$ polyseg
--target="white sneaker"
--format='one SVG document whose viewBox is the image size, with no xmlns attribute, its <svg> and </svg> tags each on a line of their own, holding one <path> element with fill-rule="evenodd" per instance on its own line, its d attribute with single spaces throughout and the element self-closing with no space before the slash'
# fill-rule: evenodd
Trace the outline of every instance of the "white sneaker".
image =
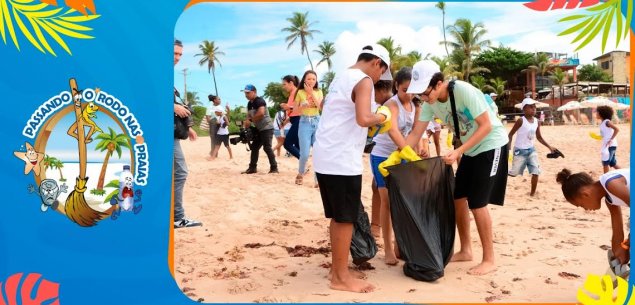
<svg viewBox="0 0 635 305">
<path fill-rule="evenodd" d="M 174 222 L 174 228 L 194 227 L 195 226 L 202 226 L 202 222 L 197 221 L 195 220 L 184 218 L 182 219 Z"/>
</svg>

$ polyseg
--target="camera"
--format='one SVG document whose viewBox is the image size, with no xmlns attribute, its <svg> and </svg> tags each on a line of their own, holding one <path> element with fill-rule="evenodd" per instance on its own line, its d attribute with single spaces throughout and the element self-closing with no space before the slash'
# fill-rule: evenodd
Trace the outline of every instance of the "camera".
<svg viewBox="0 0 635 305">
<path fill-rule="evenodd" d="M 236 137 L 234 137 L 230 138 L 230 142 L 232 145 L 236 145 L 240 143 L 242 143 L 246 144 L 250 146 L 253 141 L 255 136 L 257 135 L 256 131 L 254 127 L 245 128 L 240 126 L 240 130 Z"/>
</svg>

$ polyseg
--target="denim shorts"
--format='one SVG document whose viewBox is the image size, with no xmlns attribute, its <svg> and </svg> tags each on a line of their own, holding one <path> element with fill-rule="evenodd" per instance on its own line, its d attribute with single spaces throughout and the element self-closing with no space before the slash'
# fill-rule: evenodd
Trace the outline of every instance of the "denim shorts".
<svg viewBox="0 0 635 305">
<path fill-rule="evenodd" d="M 608 154 L 605 152 L 602 153 L 602 165 L 605 166 L 609 166 L 613 167 L 617 165 L 616 156 L 616 151 L 617 147 L 613 146 L 611 146 L 605 151 L 608 151 Z"/>
<path fill-rule="evenodd" d="M 534 147 L 526 149 L 522 149 L 514 148 L 513 156 L 512 167 L 508 175 L 512 176 L 523 175 L 525 169 L 526 167 L 530 175 L 540 175 L 540 171 L 538 159 L 538 155 Z"/>
<path fill-rule="evenodd" d="M 274 137 L 286 137 L 287 133 L 288 133 L 288 129 L 284 129 L 284 135 L 283 132 L 282 134 L 280 129 L 274 129 Z"/>
</svg>

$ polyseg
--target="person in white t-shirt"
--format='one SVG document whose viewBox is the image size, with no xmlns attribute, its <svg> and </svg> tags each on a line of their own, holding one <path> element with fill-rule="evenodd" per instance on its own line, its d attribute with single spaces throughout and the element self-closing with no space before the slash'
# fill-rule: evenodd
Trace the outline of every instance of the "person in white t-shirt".
<svg viewBox="0 0 635 305">
<path fill-rule="evenodd" d="M 220 123 L 218 127 L 217 133 L 215 137 L 215 145 L 213 153 L 214 157 L 210 157 L 210 160 L 214 160 L 218 156 L 218 152 L 222 143 L 228 151 L 230 159 L 233 159 L 233 156 L 231 148 L 229 144 L 229 121 L 228 117 L 224 111 L 220 111 L 220 116 L 219 121 Z"/>
<path fill-rule="evenodd" d="M 534 196 L 536 191 L 539 176 L 541 172 L 538 158 L 538 154 L 535 148 L 534 139 L 536 139 L 542 144 L 549 149 L 552 154 L 556 152 L 563 156 L 559 151 L 552 147 L 544 140 L 540 131 L 540 124 L 535 116 L 536 112 L 536 101 L 530 98 L 525 98 L 521 104 L 524 116 L 518 119 L 508 134 L 510 145 L 513 137 L 517 132 L 516 140 L 513 147 L 513 151 L 512 168 L 509 172 L 509 176 L 516 177 L 514 176 L 522 175 L 526 167 L 528 171 L 532 176 L 531 181 L 531 189 L 530 196 Z"/>
<path fill-rule="evenodd" d="M 325 100 L 321 119 L 318 125 L 313 151 L 313 163 L 326 217 L 330 219 L 330 239 L 332 250 L 332 263 L 330 277 L 330 289 L 357 292 L 369 292 L 374 290 L 374 285 L 351 274 L 348 268 L 348 259 L 354 224 L 357 220 L 359 211 L 362 206 L 361 195 L 363 164 L 362 158 L 368 133 L 368 127 L 382 126 L 390 121 L 390 112 L 386 106 L 380 106 L 375 114 L 371 111 L 374 95 L 373 84 L 382 79 L 391 80 L 390 61 L 387 49 L 377 44 L 372 44 L 362 49 L 355 64 L 347 69 L 337 73 L 329 88 L 329 92 Z"/>
<path fill-rule="evenodd" d="M 630 208 L 630 168 L 625 168 L 612 171 L 604 174 L 596 181 L 588 174 L 584 172 L 573 174 L 569 169 L 563 169 L 557 176 L 557 182 L 562 185 L 562 191 L 567 201 L 575 206 L 584 208 L 586 210 L 597 210 L 601 208 L 601 202 L 603 198 L 610 212 L 612 228 L 612 250 L 615 258 L 619 260 L 621 264 L 625 264 L 629 262 L 630 235 L 625 241 L 621 208 Z"/>
<path fill-rule="evenodd" d="M 214 151 L 219 152 L 215 149 L 216 143 L 217 145 L 216 138 L 217 133 L 220 123 L 220 119 L 222 115 L 225 110 L 221 105 L 221 98 L 218 96 L 210 94 L 207 99 L 210 101 L 211 105 L 207 107 L 205 119 L 208 123 L 209 127 L 209 133 L 211 145 L 210 154 L 207 159 L 211 160 L 217 157 L 214 153 Z M 226 106 L 226 111 L 229 112 L 229 105 Z"/>
<path fill-rule="evenodd" d="M 614 112 L 612 108 L 608 106 L 599 106 L 597 109 L 597 117 L 601 120 L 600 127 L 600 133 L 602 137 L 601 159 L 603 167 L 604 173 L 608 172 L 610 168 L 619 169 L 620 167 L 617 163 L 616 156 L 616 152 L 618 144 L 616 139 L 619 129 L 611 120 L 612 120 Z"/>
</svg>

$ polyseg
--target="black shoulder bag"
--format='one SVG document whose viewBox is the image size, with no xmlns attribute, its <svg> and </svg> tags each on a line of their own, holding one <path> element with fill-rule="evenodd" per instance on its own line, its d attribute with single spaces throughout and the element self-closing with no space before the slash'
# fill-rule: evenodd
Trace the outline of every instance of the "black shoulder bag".
<svg viewBox="0 0 635 305">
<path fill-rule="evenodd" d="M 180 117 L 175 114 L 174 117 L 174 137 L 183 140 L 188 139 L 189 135 L 189 128 L 191 117 L 187 117 L 183 118 Z M 174 104 L 182 105 L 186 108 L 191 112 L 191 110 L 189 106 L 182 103 L 177 102 L 176 98 L 178 97 L 180 100 L 180 94 L 175 87 L 174 92 Z"/>
<path fill-rule="evenodd" d="M 454 127 L 454 134 L 453 141 L 452 141 L 454 149 L 456 149 L 462 145 L 462 143 L 460 139 L 460 129 L 458 117 L 456 108 L 456 104 L 453 92 L 455 81 L 453 80 L 449 82 L 448 87 L 449 94 L 453 121 Z"/>
</svg>

